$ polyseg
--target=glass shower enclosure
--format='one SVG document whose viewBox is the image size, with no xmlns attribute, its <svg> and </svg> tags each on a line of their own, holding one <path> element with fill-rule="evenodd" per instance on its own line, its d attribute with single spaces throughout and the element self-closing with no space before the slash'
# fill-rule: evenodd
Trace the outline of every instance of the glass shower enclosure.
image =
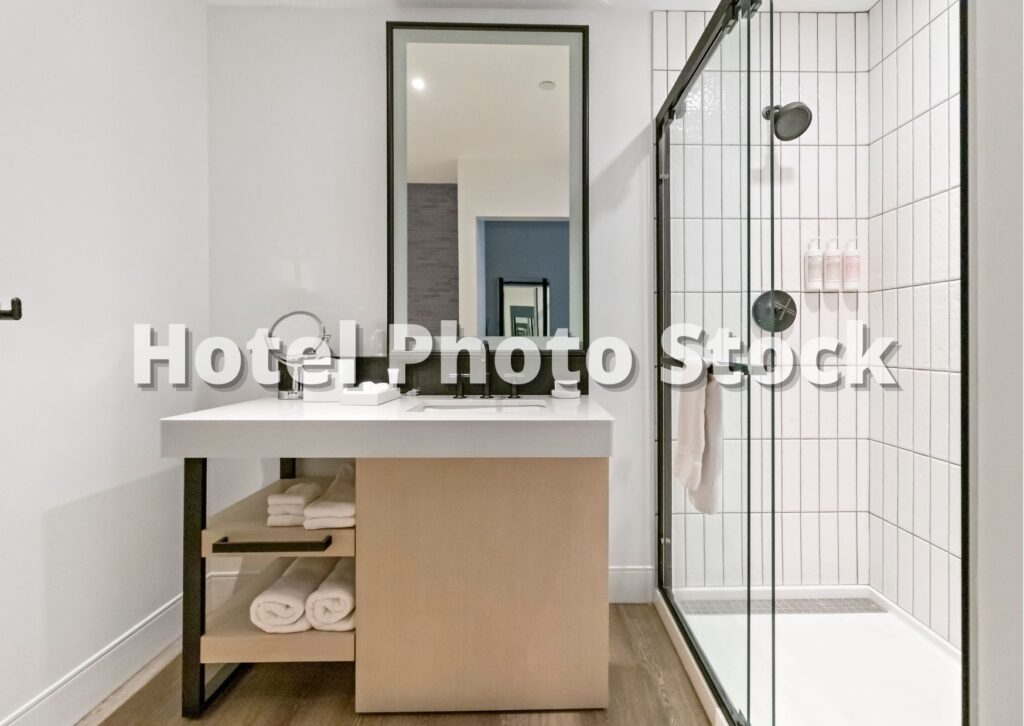
<svg viewBox="0 0 1024 726">
<path fill-rule="evenodd" d="M 961 459 L 961 414 L 968 396 L 961 363 L 967 335 L 961 330 L 964 262 L 959 241 L 966 209 L 960 196 L 959 51 L 964 4 L 938 2 L 904 28 L 910 0 L 879 0 L 869 9 L 853 3 L 850 10 L 786 11 L 775 0 L 724 0 L 713 13 L 684 12 L 667 24 L 669 36 L 685 37 L 685 62 L 655 119 L 658 531 L 659 590 L 727 722 L 734 724 L 959 724 L 963 699 L 964 546 L 968 483 Z M 853 369 L 837 350 L 820 358 L 804 354 L 807 345 L 833 336 L 847 345 L 850 325 L 866 325 L 867 338 L 892 337 L 900 343 L 882 356 L 895 381 L 884 386 L 871 374 L 854 386 Z M 859 266 L 843 270 L 840 288 L 814 276 L 813 255 L 821 239 L 835 255 L 842 245 Z M 786 350 L 796 351 L 792 376 L 773 376 Z M 837 373 L 838 385 L 820 385 L 819 371 Z M 928 70 L 931 84 L 907 80 Z"/>
<path fill-rule="evenodd" d="M 657 331 L 661 337 L 658 394 L 658 458 L 660 501 L 659 561 L 661 588 L 706 678 L 714 686 L 721 710 L 736 723 L 771 721 L 750 714 L 772 706 L 758 697 L 757 679 L 770 678 L 770 664 L 752 663 L 751 644 L 757 624 L 749 615 L 755 606 L 750 584 L 772 581 L 762 571 L 762 538 L 773 530 L 762 522 L 762 486 L 771 495 L 771 392 L 752 389 L 746 365 L 723 354 L 712 368 L 707 351 L 719 330 L 730 330 L 745 350 L 749 348 L 751 296 L 773 278 L 771 224 L 762 225 L 759 192 L 753 185 L 750 170 L 760 167 L 760 120 L 755 116 L 762 91 L 757 47 L 761 39 L 755 2 L 721 3 L 699 35 L 688 27 L 688 60 L 656 118 Z M 683 408 L 698 406 L 712 386 L 719 387 L 720 425 L 707 428 L 719 461 L 700 461 Z M 688 340 L 676 334 L 680 323 L 699 326 L 704 332 Z M 694 383 L 672 385 L 673 373 L 692 381 L 695 363 L 701 368 Z M 671 345 L 685 345 L 695 356 L 682 361 Z M 770 437 L 767 447 L 753 437 L 757 435 Z M 770 425 L 762 433 L 762 409 Z M 702 618 L 702 614 L 723 614 L 727 617 Z M 767 478 L 762 475 L 763 463 L 769 466 Z"/>
</svg>

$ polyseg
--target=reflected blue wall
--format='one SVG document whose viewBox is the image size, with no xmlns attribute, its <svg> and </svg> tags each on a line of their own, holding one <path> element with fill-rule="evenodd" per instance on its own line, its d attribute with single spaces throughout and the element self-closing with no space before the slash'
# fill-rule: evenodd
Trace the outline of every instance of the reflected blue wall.
<svg viewBox="0 0 1024 726">
<path fill-rule="evenodd" d="M 487 335 L 497 335 L 499 328 L 499 298 L 497 281 L 499 277 L 514 280 L 537 280 L 547 278 L 550 285 L 550 335 L 559 328 L 569 328 L 569 248 L 569 222 L 560 220 L 488 220 L 479 224 L 483 235 L 482 248 L 484 259 L 486 326 Z"/>
</svg>

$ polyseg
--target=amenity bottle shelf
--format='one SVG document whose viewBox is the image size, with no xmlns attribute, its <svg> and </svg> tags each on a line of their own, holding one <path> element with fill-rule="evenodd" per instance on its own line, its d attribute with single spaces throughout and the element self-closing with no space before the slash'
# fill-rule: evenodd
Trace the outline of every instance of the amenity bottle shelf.
<svg viewBox="0 0 1024 726">
<path fill-rule="evenodd" d="M 267 497 L 271 494 L 282 492 L 296 480 L 280 479 L 208 518 L 207 526 L 202 535 L 202 552 L 204 557 L 224 555 L 257 554 L 292 555 L 330 557 L 351 557 L 355 555 L 355 528 L 307 530 L 301 526 L 287 527 L 267 527 Z M 329 477 L 307 477 L 321 482 L 326 488 L 333 480 Z M 215 552 L 216 543 L 221 543 L 220 549 L 231 549 L 231 552 Z M 322 543 L 326 536 L 331 540 L 325 547 Z M 233 546 L 224 548 L 224 539 Z M 252 544 L 251 548 L 244 548 L 245 543 Z M 299 542 L 300 546 L 289 546 Z"/>
<path fill-rule="evenodd" d="M 296 633 L 266 633 L 251 623 L 249 612 L 253 599 L 276 580 L 293 560 L 288 557 L 276 560 L 257 575 L 241 577 L 235 592 L 224 605 L 207 616 L 206 631 L 200 638 L 200 662 L 205 664 L 224 663 L 295 662 L 350 662 L 355 660 L 355 631 L 335 632 L 312 630 Z"/>
</svg>

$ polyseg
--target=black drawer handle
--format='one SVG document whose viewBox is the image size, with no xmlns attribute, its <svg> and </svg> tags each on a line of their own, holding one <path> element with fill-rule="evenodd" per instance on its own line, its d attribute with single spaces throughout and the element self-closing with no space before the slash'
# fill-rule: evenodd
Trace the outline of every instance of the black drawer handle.
<svg viewBox="0 0 1024 726">
<path fill-rule="evenodd" d="M 321 540 L 307 540 L 287 542 L 263 541 L 250 542 L 242 541 L 232 542 L 226 535 L 212 544 L 212 553 L 263 553 L 286 552 L 324 552 L 332 545 L 332 535 L 325 535 Z"/>
</svg>

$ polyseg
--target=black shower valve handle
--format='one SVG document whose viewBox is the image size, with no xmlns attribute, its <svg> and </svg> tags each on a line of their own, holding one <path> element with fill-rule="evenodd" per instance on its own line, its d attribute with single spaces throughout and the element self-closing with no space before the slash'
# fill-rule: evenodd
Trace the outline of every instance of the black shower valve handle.
<svg viewBox="0 0 1024 726">
<path fill-rule="evenodd" d="M 0 320 L 20 320 L 22 317 L 22 303 L 19 297 L 14 297 L 11 301 L 11 306 L 9 310 L 0 309 Z"/>
</svg>

